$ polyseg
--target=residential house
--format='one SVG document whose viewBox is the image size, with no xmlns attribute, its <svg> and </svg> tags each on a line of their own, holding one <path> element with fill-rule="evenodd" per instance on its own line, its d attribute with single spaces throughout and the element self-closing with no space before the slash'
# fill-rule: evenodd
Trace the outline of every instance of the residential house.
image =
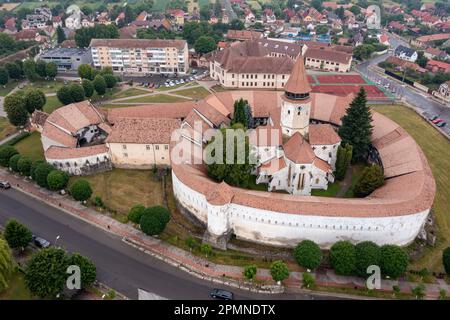
<svg viewBox="0 0 450 320">
<path fill-rule="evenodd" d="M 245 14 L 245 23 L 248 24 L 253 24 L 256 20 L 256 18 L 252 11 L 248 10 L 247 10 Z"/>
<path fill-rule="evenodd" d="M 44 28 L 47 24 L 47 22 L 52 20 L 52 14 L 50 9 L 45 7 L 40 7 L 42 8 L 35 8 L 34 13 L 32 14 L 27 14 L 25 19 L 22 22 L 22 28 L 25 29 L 34 29 L 38 28 L 39 29 Z"/>
<path fill-rule="evenodd" d="M 15 33 L 17 32 L 16 23 L 16 18 L 14 17 L 10 17 L 12 18 L 7 19 L 4 24 L 5 28 L 3 32 L 11 34 L 11 33 Z"/>
<path fill-rule="evenodd" d="M 429 59 L 436 59 L 445 60 L 449 58 L 449 55 L 444 51 L 437 48 L 429 47 L 424 52 L 425 57 L 426 57 Z"/>
<path fill-rule="evenodd" d="M 61 27 L 63 26 L 62 17 L 59 15 L 55 16 L 53 16 L 52 19 L 52 24 L 54 28 Z"/>
<path fill-rule="evenodd" d="M 224 12 L 222 15 L 222 16 L 221 20 L 223 24 L 229 24 L 230 21 L 229 16 L 229 15 Z"/>
<path fill-rule="evenodd" d="M 435 95 L 441 98 L 447 102 L 450 102 L 450 81 L 446 81 L 440 85 L 438 91 L 433 93 L 435 94 Z"/>
<path fill-rule="evenodd" d="M 65 25 L 67 29 L 74 30 L 80 29 L 82 27 L 81 22 L 81 15 L 80 11 L 74 11 L 70 16 L 65 19 Z"/>
<path fill-rule="evenodd" d="M 115 24 L 118 25 L 121 23 L 124 23 L 125 19 L 125 12 L 120 12 L 118 16 L 117 16 L 115 20 Z"/>
<path fill-rule="evenodd" d="M 255 40 L 263 38 L 263 33 L 258 31 L 248 30 L 237 30 L 229 29 L 227 33 L 226 38 L 229 40 L 236 40 L 240 41 Z"/>
<path fill-rule="evenodd" d="M 332 71 L 337 72 L 346 72 L 350 71 L 352 59 L 352 55 L 344 52 L 339 51 L 326 47 L 318 47 L 314 48 L 307 48 L 305 56 L 305 67 L 320 70 Z"/>
<path fill-rule="evenodd" d="M 426 67 L 428 70 L 434 73 L 441 72 L 446 73 L 450 73 L 450 64 L 441 61 L 435 60 L 428 60 Z"/>
<path fill-rule="evenodd" d="M 418 53 L 414 49 L 406 47 L 402 45 L 399 45 L 395 50 L 394 55 L 399 58 L 407 61 L 414 62 L 416 61 L 418 57 Z"/>
<path fill-rule="evenodd" d="M 378 36 L 379 43 L 383 45 L 390 46 L 389 37 L 387 34 L 382 34 Z"/>
</svg>

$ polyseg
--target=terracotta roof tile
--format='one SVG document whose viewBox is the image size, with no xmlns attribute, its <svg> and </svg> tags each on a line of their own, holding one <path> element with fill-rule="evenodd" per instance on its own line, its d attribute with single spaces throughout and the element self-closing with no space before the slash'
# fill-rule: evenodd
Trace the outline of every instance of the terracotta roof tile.
<svg viewBox="0 0 450 320">
<path fill-rule="evenodd" d="M 297 164 L 312 164 L 316 157 L 309 143 L 304 139 L 300 133 L 296 132 L 283 146 L 284 151 L 287 158 L 293 162 Z"/>
<path fill-rule="evenodd" d="M 289 79 L 285 85 L 284 90 L 291 93 L 298 94 L 302 94 L 311 92 L 312 90 L 308 80 L 304 64 L 303 57 L 299 56 L 296 61 L 293 69 Z"/>
<path fill-rule="evenodd" d="M 330 124 L 310 124 L 309 129 L 309 143 L 312 145 L 333 145 L 338 143 L 342 140 L 337 133 Z"/>
<path fill-rule="evenodd" d="M 45 156 L 48 161 L 55 160 L 68 159 L 72 159 L 86 157 L 94 156 L 98 154 L 102 154 L 110 152 L 105 144 L 91 146 L 90 147 L 74 148 L 52 146 L 45 151 Z"/>
</svg>

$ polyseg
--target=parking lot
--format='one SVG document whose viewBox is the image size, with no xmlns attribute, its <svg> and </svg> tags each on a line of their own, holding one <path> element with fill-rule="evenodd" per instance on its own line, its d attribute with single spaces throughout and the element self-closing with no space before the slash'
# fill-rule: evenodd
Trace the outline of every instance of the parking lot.
<svg viewBox="0 0 450 320">
<path fill-rule="evenodd" d="M 129 81 L 131 80 L 137 84 L 148 87 L 153 88 L 158 88 L 162 86 L 172 87 L 179 84 L 193 82 L 191 81 L 200 80 L 209 75 L 209 71 L 205 68 L 194 68 L 186 75 L 178 75 L 170 74 L 166 75 L 162 74 L 156 74 L 144 76 L 138 75 L 123 75 L 123 81 Z"/>
</svg>

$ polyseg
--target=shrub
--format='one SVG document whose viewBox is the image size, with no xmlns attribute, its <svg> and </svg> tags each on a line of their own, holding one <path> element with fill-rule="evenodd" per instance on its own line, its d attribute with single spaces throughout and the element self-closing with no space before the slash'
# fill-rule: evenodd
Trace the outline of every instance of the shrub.
<svg viewBox="0 0 450 320">
<path fill-rule="evenodd" d="M 25 176 L 29 176 L 31 167 L 32 165 L 32 160 L 29 158 L 24 156 L 20 158 L 17 164 L 18 170 L 19 173 Z"/>
<path fill-rule="evenodd" d="M 384 185 L 384 177 L 383 172 L 381 166 L 377 165 L 375 165 L 365 168 L 360 178 L 356 184 L 354 190 L 355 196 L 360 197 L 365 197 L 372 193 L 375 190 L 383 185 Z"/>
<path fill-rule="evenodd" d="M 83 86 L 85 96 L 88 98 L 92 97 L 92 96 L 94 92 L 94 87 L 91 80 L 87 79 L 83 79 L 82 84 L 82 88 Z"/>
<path fill-rule="evenodd" d="M 64 86 L 57 90 L 57 97 L 60 102 L 65 105 L 69 104 L 74 102 L 72 95 L 72 93 L 69 86 Z"/>
<path fill-rule="evenodd" d="M 107 88 L 112 88 L 116 85 L 117 81 L 116 77 L 110 74 L 107 74 L 103 75 Z"/>
<path fill-rule="evenodd" d="M 18 172 L 18 162 L 21 158 L 22 156 L 20 154 L 16 154 L 12 156 L 9 161 L 9 166 L 14 172 Z"/>
<path fill-rule="evenodd" d="M 322 253 L 318 245 L 312 241 L 308 240 L 304 240 L 297 245 L 294 251 L 294 257 L 298 264 L 303 267 L 311 270 L 316 269 L 320 265 L 322 257 Z"/>
<path fill-rule="evenodd" d="M 243 274 L 245 278 L 249 280 L 253 280 L 256 275 L 257 271 L 257 266 L 255 265 L 247 265 L 249 266 L 245 266 L 244 269 Z"/>
<path fill-rule="evenodd" d="M 356 264 L 356 254 L 354 245 L 347 241 L 339 241 L 332 246 L 330 250 L 330 262 L 336 273 L 340 275 L 351 275 L 355 272 Z"/>
<path fill-rule="evenodd" d="M 101 197 L 100 196 L 96 196 L 94 199 L 94 205 L 98 207 L 103 208 L 105 207 L 104 203 Z"/>
<path fill-rule="evenodd" d="M 11 276 L 14 270 L 14 266 L 13 259 L 10 248 L 9 247 L 6 241 L 1 238 L 0 239 L 0 258 L 1 256 L 0 263 L 0 293 L 1 293 L 6 289 L 8 288 L 8 284 Z"/>
<path fill-rule="evenodd" d="M 395 245 L 383 245 L 380 250 L 380 259 L 381 269 L 382 273 L 392 278 L 397 278 L 406 272 L 407 267 L 409 258 L 406 252 L 401 248 Z"/>
<path fill-rule="evenodd" d="M 191 252 L 193 248 L 194 249 L 197 245 L 197 241 L 190 235 L 186 238 L 185 242 L 188 247 L 189 247 L 189 248 Z"/>
<path fill-rule="evenodd" d="M 47 184 L 49 189 L 53 191 L 56 191 L 61 190 L 65 188 L 69 180 L 69 176 L 66 172 L 59 170 L 53 170 L 48 174 L 47 179 Z"/>
<path fill-rule="evenodd" d="M 441 290 L 440 288 L 439 295 L 439 299 L 441 300 L 445 300 L 447 298 L 447 294 L 446 290 L 442 288 Z"/>
<path fill-rule="evenodd" d="M 73 102 L 80 102 L 84 100 L 85 100 L 85 94 L 84 89 L 81 85 L 74 83 L 69 86 L 69 89 Z"/>
<path fill-rule="evenodd" d="M 24 225 L 18 222 L 17 220 L 12 219 L 8 220 L 5 226 L 4 235 L 5 240 L 8 242 L 9 247 L 15 249 L 24 248 L 31 242 L 32 238 L 32 234 L 30 230 Z"/>
<path fill-rule="evenodd" d="M 165 208 L 161 206 L 155 206 L 145 209 L 140 221 L 140 225 L 141 229 L 145 234 L 150 235 L 156 235 L 161 233 L 164 229 L 166 225 L 170 220 L 170 215 L 169 211 Z"/>
<path fill-rule="evenodd" d="M 309 273 L 305 273 L 305 271 L 302 275 L 302 280 L 303 284 L 302 287 L 310 288 L 314 288 L 315 286 L 315 280 L 313 276 Z"/>
<path fill-rule="evenodd" d="M 274 281 L 279 282 L 280 282 L 289 277 L 289 271 L 286 265 L 283 261 L 279 260 L 278 261 L 274 261 L 271 265 L 270 270 L 271 275 Z"/>
<path fill-rule="evenodd" d="M 19 153 L 18 152 L 14 147 L 10 146 L 3 146 L 1 147 L 0 148 L 0 165 L 4 167 L 8 167 L 10 158 L 15 155 Z"/>
<path fill-rule="evenodd" d="M 130 209 L 130 210 L 128 214 L 128 219 L 133 222 L 137 224 L 139 224 L 142 216 L 145 210 L 145 208 L 143 205 L 139 204 L 135 205 Z"/>
<path fill-rule="evenodd" d="M 364 277 L 368 276 L 367 272 L 367 268 L 372 265 L 380 266 L 380 247 L 376 244 L 370 241 L 367 241 L 359 243 L 355 246 L 356 262 L 356 272 L 359 276 Z"/>
<path fill-rule="evenodd" d="M 97 94 L 101 96 L 105 94 L 107 86 L 106 82 L 103 76 L 99 75 L 96 75 L 93 81 L 93 85 L 95 90 L 97 93 Z"/>
<path fill-rule="evenodd" d="M 415 299 L 423 299 L 423 298 L 425 295 L 425 286 L 423 284 L 419 284 L 419 285 L 411 289 L 412 294 L 417 298 Z"/>
<path fill-rule="evenodd" d="M 449 274 L 450 276 L 450 247 L 446 247 L 448 248 L 444 249 L 442 256 L 443 266 L 444 264 L 444 269 L 448 276 Z"/>
<path fill-rule="evenodd" d="M 45 162 L 40 164 L 36 167 L 36 168 L 34 172 L 36 183 L 40 186 L 46 188 L 48 188 L 47 179 L 47 177 L 51 171 L 55 170 L 55 168 L 51 165 Z"/>
<path fill-rule="evenodd" d="M 83 179 L 80 179 L 75 181 L 72 185 L 70 189 L 70 192 L 73 198 L 78 201 L 85 201 L 89 199 L 91 197 L 92 193 L 92 189 L 89 182 L 88 181 Z"/>
</svg>

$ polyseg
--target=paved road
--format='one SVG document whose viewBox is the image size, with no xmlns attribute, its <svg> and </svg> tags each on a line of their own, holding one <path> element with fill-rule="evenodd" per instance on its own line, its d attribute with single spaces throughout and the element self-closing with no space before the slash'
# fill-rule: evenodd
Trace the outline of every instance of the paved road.
<svg viewBox="0 0 450 320">
<path fill-rule="evenodd" d="M 0 191 L 0 224 L 4 225 L 6 220 L 10 218 L 15 218 L 31 228 L 35 234 L 39 235 L 71 252 L 78 252 L 91 258 L 97 266 L 98 274 L 98 280 L 133 299 L 137 299 L 137 289 L 141 288 L 157 296 L 172 299 L 208 299 L 210 288 L 218 286 L 205 281 L 202 281 L 137 250 L 122 242 L 121 239 L 57 209 L 47 205 L 17 190 L 11 189 L 4 191 Z M 255 294 L 249 292 L 232 289 L 237 299 L 323 299 L 327 297 L 305 294 L 285 294 L 277 295 Z M 55 242 L 58 235 L 62 237 Z"/>
<path fill-rule="evenodd" d="M 405 100 L 410 104 L 430 114 L 435 115 L 447 122 L 447 126 L 441 129 L 450 136 L 450 107 L 444 105 L 432 100 L 428 94 L 418 92 L 407 85 L 403 86 L 399 83 L 389 78 L 388 76 L 382 77 L 368 68 L 375 65 L 384 60 L 393 53 L 388 53 L 364 62 L 356 67 L 358 71 L 370 79 L 381 79 L 382 85 L 389 84 L 390 88 L 395 88 L 395 94 Z M 390 35 L 391 46 L 395 49 L 399 44 L 407 45 L 406 43 Z"/>
</svg>

